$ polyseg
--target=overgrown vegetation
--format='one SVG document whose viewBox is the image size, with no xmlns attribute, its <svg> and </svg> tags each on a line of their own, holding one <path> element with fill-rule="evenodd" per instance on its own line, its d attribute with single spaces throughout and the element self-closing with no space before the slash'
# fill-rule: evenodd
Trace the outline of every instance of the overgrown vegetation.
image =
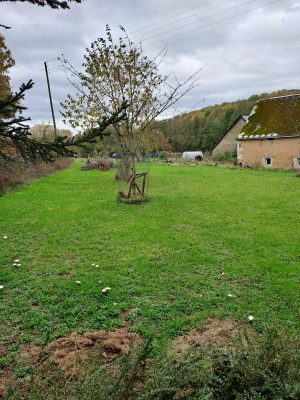
<svg viewBox="0 0 300 400">
<path fill-rule="evenodd" d="M 28 369 L 22 377 L 23 381 L 13 385 L 6 396 L 6 400 L 38 400 L 42 398 L 46 400 L 54 399 L 59 400 L 75 399 L 80 400 L 173 400 L 178 399 L 197 400 L 299 400 L 300 392 L 299 370 L 300 366 L 299 338 L 287 336 L 285 332 L 277 332 L 273 330 L 267 330 L 261 335 L 248 333 L 237 340 L 234 347 L 228 348 L 220 348 L 194 347 L 179 356 L 172 353 L 160 359 L 153 359 L 151 352 L 151 341 L 147 340 L 140 348 L 133 350 L 116 361 L 103 363 L 103 358 L 101 354 L 94 361 L 81 378 L 74 382 L 64 378 L 61 372 L 53 367 L 43 371 Z"/>
<path fill-rule="evenodd" d="M 13 161 L 6 161 L 0 159 L 0 195 L 6 192 L 9 188 L 13 188 L 17 186 L 21 185 L 33 179 L 40 178 L 48 175 L 58 170 L 64 169 L 70 166 L 74 159 L 68 158 L 60 158 L 51 163 L 47 163 L 41 162 L 36 164 L 30 163 L 26 163 L 21 159 L 17 159 Z"/>
<path fill-rule="evenodd" d="M 223 162 L 232 162 L 236 161 L 237 157 L 237 153 L 236 150 L 232 150 L 234 151 L 227 151 L 224 153 L 217 154 L 212 157 L 214 161 Z"/>
</svg>

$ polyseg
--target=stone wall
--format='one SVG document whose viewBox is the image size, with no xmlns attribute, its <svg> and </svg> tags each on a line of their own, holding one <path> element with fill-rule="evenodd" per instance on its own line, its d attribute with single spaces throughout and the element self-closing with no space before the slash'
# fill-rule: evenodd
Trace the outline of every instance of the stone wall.
<svg viewBox="0 0 300 400">
<path fill-rule="evenodd" d="M 237 150 L 238 160 L 244 164 L 254 167 L 260 167 L 284 169 L 300 169 L 300 138 L 293 138 L 271 139 L 256 139 L 242 140 L 237 142 Z"/>
<path fill-rule="evenodd" d="M 238 120 L 232 127 L 224 137 L 214 149 L 212 152 L 213 157 L 214 156 L 218 154 L 223 154 L 228 151 L 232 151 L 236 150 L 236 140 L 238 136 L 241 132 L 245 124 L 243 118 L 239 118 Z"/>
</svg>

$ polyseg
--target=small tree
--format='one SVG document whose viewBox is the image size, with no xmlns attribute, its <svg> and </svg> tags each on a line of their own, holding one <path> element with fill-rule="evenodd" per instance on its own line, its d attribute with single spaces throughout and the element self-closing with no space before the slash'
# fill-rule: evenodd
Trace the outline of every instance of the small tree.
<svg viewBox="0 0 300 400">
<path fill-rule="evenodd" d="M 42 124 L 37 124 L 30 128 L 31 138 L 37 140 L 41 142 L 53 142 L 55 139 L 55 133 L 53 125 L 49 124 L 41 123 Z M 57 129 L 57 135 L 59 136 L 63 136 L 67 138 L 72 138 L 73 135 L 71 131 L 67 129 Z"/>
<path fill-rule="evenodd" d="M 99 118 L 103 116 L 109 117 L 125 100 L 128 104 L 125 119 L 113 125 L 113 132 L 123 155 L 123 160 L 125 167 L 125 177 L 129 182 L 127 197 L 138 194 L 139 188 L 137 184 L 136 161 L 139 154 L 143 149 L 143 139 L 150 124 L 161 114 L 196 86 L 199 70 L 182 83 L 175 78 L 174 83 L 170 83 L 170 76 L 162 75 L 158 69 L 165 55 L 165 51 L 160 52 L 153 60 L 144 55 L 141 44 L 134 44 L 129 38 L 124 28 L 120 28 L 122 35 L 115 43 L 110 28 L 107 24 L 106 29 L 106 38 L 100 38 L 93 42 L 84 57 L 83 72 L 76 69 L 64 56 L 60 58 L 64 66 L 71 74 L 70 80 L 76 89 L 76 95 L 68 97 L 62 105 L 63 109 L 62 114 L 64 121 L 76 129 L 81 130 L 92 128 Z"/>
<path fill-rule="evenodd" d="M 11 90 L 9 73 L 9 69 L 14 66 L 15 62 L 12 56 L 10 49 L 7 47 L 4 36 L 0 34 L 0 99 L 2 99 L 11 94 Z"/>
</svg>

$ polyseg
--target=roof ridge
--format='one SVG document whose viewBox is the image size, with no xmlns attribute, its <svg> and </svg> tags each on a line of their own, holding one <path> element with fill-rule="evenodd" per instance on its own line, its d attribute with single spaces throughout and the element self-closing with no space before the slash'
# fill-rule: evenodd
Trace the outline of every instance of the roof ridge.
<svg viewBox="0 0 300 400">
<path fill-rule="evenodd" d="M 300 93 L 294 93 L 296 94 L 286 95 L 278 96 L 270 97 L 263 99 L 258 100 L 258 104 L 260 101 L 273 100 L 283 98 L 296 97 L 300 97 Z"/>
</svg>

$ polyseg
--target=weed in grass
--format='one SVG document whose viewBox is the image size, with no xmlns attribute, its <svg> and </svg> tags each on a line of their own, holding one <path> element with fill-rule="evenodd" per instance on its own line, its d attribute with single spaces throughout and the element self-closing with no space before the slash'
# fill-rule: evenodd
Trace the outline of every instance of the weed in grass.
<svg viewBox="0 0 300 400">
<path fill-rule="evenodd" d="M 298 400 L 300 395 L 299 368 L 299 340 L 293 337 L 287 337 L 285 333 L 269 330 L 264 335 L 244 336 L 237 341 L 235 347 L 230 349 L 218 348 L 209 349 L 205 347 L 191 348 L 179 357 L 171 354 L 161 359 L 151 359 L 151 340 L 146 341 L 143 345 L 109 364 L 103 365 L 96 360 L 81 379 L 71 382 L 65 378 L 54 367 L 45 374 L 38 370 L 34 374 L 31 370 L 24 371 L 19 378 L 27 372 L 27 382 L 21 386 L 17 384 L 7 393 L 6 400 L 28 399 L 33 400 L 44 399 L 109 400 L 127 399 L 138 400 L 173 400 L 177 399 L 202 400 Z"/>
<path fill-rule="evenodd" d="M 299 282 L 300 180 L 294 178 L 294 172 L 229 169 L 202 165 L 197 167 L 176 165 L 171 168 L 166 165 L 156 164 L 151 167 L 150 201 L 132 208 L 115 202 L 116 187 L 113 170 L 102 173 L 96 171 L 80 172 L 80 163 L 74 163 L 70 168 L 11 191 L 0 198 L 0 257 L 0 311 L 1 315 L 0 340 L 4 344 L 16 341 L 20 347 L 27 343 L 39 344 L 54 340 L 71 332 L 83 332 L 120 327 L 127 318 L 129 329 L 144 336 L 155 335 L 154 346 L 156 355 L 163 354 L 165 347 L 174 337 L 202 327 L 208 317 L 232 318 L 247 323 L 250 315 L 255 317 L 251 324 L 255 330 L 263 331 L 265 323 L 270 326 L 278 324 L 291 334 L 299 329 Z M 13 363 L 16 352 L 8 349 L 4 367 Z M 129 319 L 122 313 L 129 309 L 138 309 Z M 15 259 L 22 260 L 20 269 L 12 266 Z M 108 295 L 101 293 L 104 287 L 112 288 Z M 91 263 L 101 266 L 96 269 Z"/>
</svg>

